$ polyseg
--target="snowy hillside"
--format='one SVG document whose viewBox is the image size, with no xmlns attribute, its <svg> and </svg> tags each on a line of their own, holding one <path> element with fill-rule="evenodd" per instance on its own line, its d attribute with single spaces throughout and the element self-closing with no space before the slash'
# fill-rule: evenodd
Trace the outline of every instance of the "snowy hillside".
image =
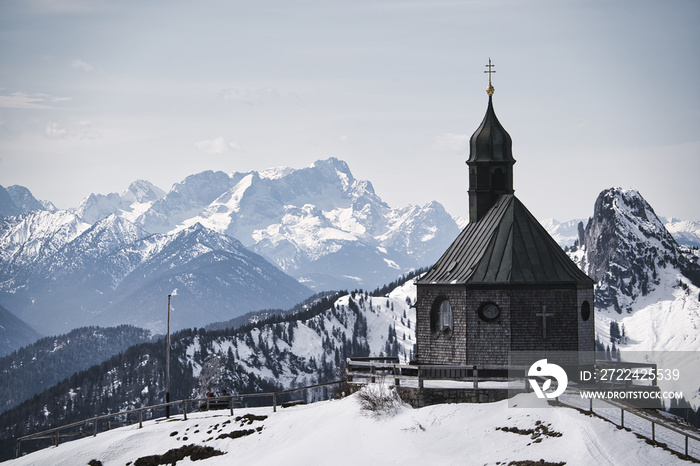
<svg viewBox="0 0 700 466">
<path fill-rule="evenodd" d="M 679 246 L 650 206 L 637 191 L 614 188 L 603 191 L 597 199 L 593 216 L 586 226 L 582 245 L 577 245 L 568 252 L 596 282 L 596 337 L 605 345 L 617 347 L 621 351 L 623 359 L 648 358 L 663 367 L 682 368 L 686 383 L 683 389 L 685 398 L 694 406 L 700 405 L 700 377 L 698 356 L 700 349 L 700 266 L 696 255 Z"/>
<path fill-rule="evenodd" d="M 224 390 L 230 392 L 236 385 L 236 371 L 254 374 L 261 379 L 286 387 L 291 387 L 323 382 L 337 378 L 339 368 L 348 356 L 398 356 L 401 362 L 407 363 L 412 355 L 415 342 L 415 309 L 411 307 L 415 300 L 415 286 L 412 279 L 383 297 L 359 293 L 354 293 L 339 297 L 330 308 L 310 318 L 253 327 L 250 331 L 233 337 L 222 335 L 212 340 L 208 339 L 206 345 L 196 336 L 185 350 L 186 357 L 180 361 L 184 365 L 191 365 L 194 377 L 200 377 L 204 365 L 209 365 L 208 371 L 214 378 L 210 380 L 200 378 L 194 396 L 202 396 L 208 391 L 220 393 Z M 194 356 L 202 353 L 204 345 L 204 353 L 211 355 L 205 362 Z"/>
<path fill-rule="evenodd" d="M 172 234 L 152 235 L 139 226 L 113 213 L 90 226 L 73 213 L 40 211 L 2 219 L 0 233 L 0 301 L 7 309 L 43 334 L 55 334 L 88 325 L 110 326 L 126 323 L 160 332 L 164 332 L 166 315 L 164 305 L 166 296 L 178 289 L 171 323 L 173 329 L 201 326 L 265 308 L 288 308 L 310 295 L 311 291 L 232 238 L 207 229 L 197 224 Z"/>
<path fill-rule="evenodd" d="M 219 393 L 242 393 L 265 392 L 337 380 L 345 358 L 352 356 L 396 356 L 405 363 L 411 356 L 415 340 L 415 310 L 410 307 L 416 297 L 412 278 L 387 294 L 359 292 L 323 298 L 293 314 L 270 316 L 268 320 L 252 322 L 235 329 L 217 330 L 192 329 L 175 332 L 171 339 L 172 397 L 178 399 L 203 396 L 208 391 Z M 133 346 L 103 362 L 61 381 L 33 398 L 6 412 L 0 418 L 0 458 L 7 457 L 17 436 L 91 416 L 155 404 L 164 399 L 165 354 L 162 340 Z"/>
<path fill-rule="evenodd" d="M 282 409 L 274 413 L 271 408 L 237 409 L 231 417 L 226 410 L 190 414 L 186 422 L 181 416 L 145 422 L 142 430 L 132 425 L 42 450 L 9 462 L 14 466 L 43 464 L 57 466 L 87 464 L 94 460 L 103 465 L 145 464 L 146 458 L 171 452 L 172 457 L 183 457 L 177 464 L 231 465 L 348 465 L 371 464 L 430 465 L 526 465 L 666 465 L 687 463 L 665 450 L 651 445 L 633 433 L 602 420 L 568 408 L 525 408 L 509 407 L 508 401 L 483 404 L 445 404 L 416 409 L 404 406 L 393 415 L 376 416 L 361 409 L 356 394 L 345 398 Z M 188 454 L 195 451 L 206 453 L 203 460 L 193 462 Z M 148 458 L 152 464 L 158 464 L 158 458 Z"/>
</svg>

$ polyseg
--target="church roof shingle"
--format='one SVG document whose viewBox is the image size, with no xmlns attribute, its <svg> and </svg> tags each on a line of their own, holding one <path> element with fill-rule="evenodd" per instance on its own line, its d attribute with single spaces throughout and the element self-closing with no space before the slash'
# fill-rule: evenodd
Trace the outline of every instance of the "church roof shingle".
<svg viewBox="0 0 700 466">
<path fill-rule="evenodd" d="M 491 209 L 477 222 L 468 224 L 462 232 L 436 263 L 417 283 L 422 284 L 455 284 L 484 285 L 509 284 L 576 284 L 591 286 L 594 281 L 579 269 L 521 202 L 512 193 L 500 196 Z"/>
</svg>

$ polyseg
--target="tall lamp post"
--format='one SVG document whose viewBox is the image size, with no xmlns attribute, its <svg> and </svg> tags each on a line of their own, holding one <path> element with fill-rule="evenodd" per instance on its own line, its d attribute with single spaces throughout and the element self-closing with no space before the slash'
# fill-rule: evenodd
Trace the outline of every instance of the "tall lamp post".
<svg viewBox="0 0 700 466">
<path fill-rule="evenodd" d="M 165 398 L 166 404 L 170 402 L 170 336 L 170 303 L 171 295 L 168 293 L 167 326 L 166 349 L 166 393 Z M 169 418 L 170 414 L 170 405 L 168 404 L 166 407 L 166 418 Z"/>
</svg>

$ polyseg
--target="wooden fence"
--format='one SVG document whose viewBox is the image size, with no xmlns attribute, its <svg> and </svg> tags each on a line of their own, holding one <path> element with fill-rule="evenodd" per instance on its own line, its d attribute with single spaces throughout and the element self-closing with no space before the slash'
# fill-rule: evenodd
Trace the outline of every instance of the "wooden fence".
<svg viewBox="0 0 700 466">
<path fill-rule="evenodd" d="M 130 414 L 138 413 L 139 428 L 143 428 L 144 412 L 172 406 L 180 406 L 183 420 L 187 420 L 188 406 L 195 406 L 198 410 L 221 409 L 229 409 L 232 416 L 235 405 L 243 399 L 249 398 L 272 397 L 273 412 L 277 412 L 277 400 L 279 396 L 295 392 L 333 385 L 339 385 L 342 381 L 335 381 L 326 383 L 312 385 L 274 392 L 254 393 L 180 400 L 164 403 L 98 416 L 27 435 L 18 438 L 16 445 L 16 457 L 21 456 L 21 444 L 26 441 L 48 439 L 52 441 L 51 445 L 58 446 L 62 438 L 69 438 L 73 439 L 77 437 L 94 436 L 98 435 L 100 422 L 121 417 L 127 419 Z M 122 424 L 125 422 L 115 423 L 109 422 L 108 429 L 113 425 Z M 78 427 L 82 428 L 76 432 L 69 431 Z M 195 411 L 192 408 L 189 412 Z"/>
<path fill-rule="evenodd" d="M 473 388 L 478 390 L 480 381 L 494 381 L 505 382 L 524 379 L 528 368 L 524 366 L 513 366 L 509 367 L 485 365 L 479 366 L 435 365 L 422 365 L 400 364 L 398 358 L 348 358 L 346 362 L 347 368 L 348 382 L 355 383 L 369 382 L 374 383 L 378 377 L 393 380 L 396 386 L 400 386 L 402 381 L 415 381 L 419 388 L 424 388 L 425 380 L 448 380 L 472 382 Z"/>
</svg>

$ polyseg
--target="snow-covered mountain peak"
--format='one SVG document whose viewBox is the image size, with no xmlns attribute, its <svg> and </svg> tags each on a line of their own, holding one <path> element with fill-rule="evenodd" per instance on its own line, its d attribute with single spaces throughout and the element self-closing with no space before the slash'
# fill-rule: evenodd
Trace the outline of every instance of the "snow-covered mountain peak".
<svg viewBox="0 0 700 466">
<path fill-rule="evenodd" d="M 0 219 L 0 263 L 14 272 L 14 268 L 42 262 L 46 257 L 54 253 L 88 229 L 90 225 L 82 220 L 72 212 L 61 210 L 56 212 L 44 211 L 35 211 L 15 217 L 7 217 Z"/>
<path fill-rule="evenodd" d="M 136 241 L 149 235 L 148 232 L 124 218 L 120 217 L 115 214 L 112 214 L 98 221 L 82 234 L 81 236 L 94 240 L 99 237 L 102 240 L 107 240 L 110 244 L 119 245 Z"/>
<path fill-rule="evenodd" d="M 639 192 L 617 188 L 612 188 L 602 191 L 595 202 L 594 214 L 581 235 L 581 239 L 568 253 L 597 283 L 595 294 L 596 320 L 596 334 L 605 344 L 612 343 L 624 350 L 655 351 L 700 351 L 700 341 L 697 337 L 700 326 L 700 266 L 695 255 L 687 253 L 675 240 Z M 620 325 L 625 329 L 623 338 L 613 333 L 620 332 Z"/>
<path fill-rule="evenodd" d="M 377 196 L 370 182 L 356 179 L 346 162 L 332 157 L 299 169 L 284 167 L 241 173 L 203 172 L 186 178 L 134 221 L 152 233 L 177 232 L 198 222 L 209 229 L 235 238 L 293 276 L 311 284 L 316 290 L 374 286 L 396 279 L 397 269 L 404 272 L 431 264 L 457 234 L 454 222 L 438 203 L 429 204 L 424 212 L 417 208 L 409 215 L 391 208 Z M 402 231 L 390 231 L 400 225 L 391 219 L 402 217 Z M 420 239 L 406 239 L 406 235 L 420 234 Z M 344 277 L 362 277 L 360 284 Z M 339 270 L 338 263 L 342 263 L 351 273 Z M 428 224 L 411 228 L 408 224 L 420 222 Z M 381 246 L 384 252 L 378 256 L 377 248 Z"/>
<path fill-rule="evenodd" d="M 91 194 L 82 201 L 75 211 L 80 218 L 89 223 L 94 223 L 113 214 L 115 214 L 125 218 L 132 222 L 151 207 L 153 203 L 162 198 L 165 194 L 163 191 L 147 181 L 141 180 L 137 180 L 130 185 L 121 195 L 117 193 L 101 194 Z"/>
<path fill-rule="evenodd" d="M 152 203 L 162 198 L 166 195 L 165 191 L 157 187 L 148 181 L 144 180 L 138 180 L 130 184 L 127 190 L 122 193 L 121 198 L 125 201 L 131 204 L 137 204 Z"/>
<path fill-rule="evenodd" d="M 50 201 L 41 201 L 36 199 L 27 188 L 18 185 L 14 185 L 7 188 L 0 186 L 0 217 L 14 216 L 33 211 L 46 210 L 52 212 L 58 210 Z"/>
<path fill-rule="evenodd" d="M 649 295 L 659 283 L 658 270 L 668 265 L 681 269 L 687 264 L 679 250 L 678 245 L 646 201 L 637 191 L 618 188 L 611 188 L 601 192 L 595 203 L 594 214 L 586 226 L 582 248 L 585 252 L 581 266 L 598 284 L 596 295 L 596 304 L 598 308 L 612 308 L 618 312 L 631 311 L 631 304 L 637 297 Z"/>
<path fill-rule="evenodd" d="M 27 188 L 19 185 L 8 186 L 7 191 L 15 204 L 17 205 L 22 212 L 26 212 L 42 210 L 47 210 L 51 212 L 58 210 L 51 202 L 37 200 Z"/>
<path fill-rule="evenodd" d="M 272 167 L 262 170 L 258 172 L 260 178 L 273 180 L 281 178 L 288 175 L 296 169 L 290 167 L 284 166 L 280 166 L 278 167 Z"/>
<path fill-rule="evenodd" d="M 674 248 L 677 244 L 655 213 L 653 209 L 641 195 L 638 191 L 630 189 L 612 188 L 602 192 L 598 198 L 594 212 L 598 212 L 603 217 L 613 211 L 618 222 L 617 227 L 622 233 L 626 231 L 630 233 L 637 231 L 641 233 L 647 238 L 655 238 L 668 243 L 663 246 L 667 248 Z"/>
<path fill-rule="evenodd" d="M 673 235 L 676 241 L 689 247 L 696 248 L 700 248 L 700 221 L 699 221 L 673 219 L 663 219 L 667 230 Z"/>
</svg>

